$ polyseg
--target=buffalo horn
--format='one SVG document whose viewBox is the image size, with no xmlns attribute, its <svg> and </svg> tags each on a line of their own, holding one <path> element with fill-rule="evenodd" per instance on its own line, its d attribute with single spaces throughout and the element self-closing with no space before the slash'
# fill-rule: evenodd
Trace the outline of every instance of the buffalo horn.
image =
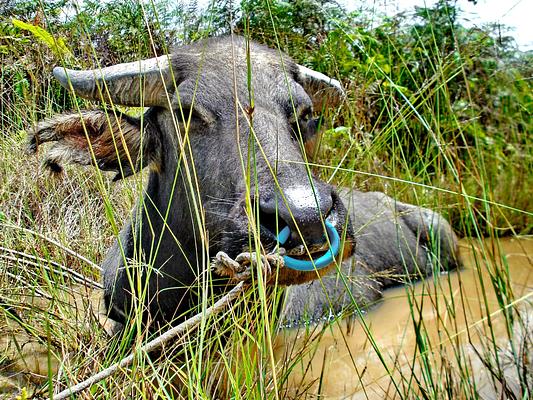
<svg viewBox="0 0 533 400">
<path fill-rule="evenodd" d="M 78 71 L 59 67 L 54 68 L 53 73 L 63 87 L 72 89 L 74 93 L 84 98 L 97 101 L 108 100 L 115 104 L 127 106 L 166 106 L 168 102 L 165 88 L 172 88 L 172 76 L 169 66 L 169 56 L 165 55 L 156 58 L 120 64 L 99 69 Z"/>
<path fill-rule="evenodd" d="M 298 65 L 298 75 L 297 79 L 302 85 L 311 98 L 312 98 L 315 109 L 319 109 L 325 101 L 330 106 L 337 106 L 346 96 L 345 92 L 338 80 L 331 78 L 319 72 L 310 69 L 302 65 Z"/>
</svg>

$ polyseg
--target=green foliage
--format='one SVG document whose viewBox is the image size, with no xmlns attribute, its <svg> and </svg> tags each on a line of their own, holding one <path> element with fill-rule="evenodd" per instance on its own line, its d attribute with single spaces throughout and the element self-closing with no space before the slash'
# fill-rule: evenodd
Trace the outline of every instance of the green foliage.
<svg viewBox="0 0 533 400">
<path fill-rule="evenodd" d="M 342 79 L 349 90 L 350 99 L 337 122 L 351 127 L 352 136 L 358 144 L 349 141 L 339 142 L 332 131 L 323 137 L 323 152 L 319 164 L 335 164 L 344 160 L 349 169 L 362 170 L 372 174 L 390 176 L 461 193 L 466 189 L 472 196 L 486 200 L 489 192 L 492 201 L 513 206 L 521 210 L 531 210 L 532 202 L 519 193 L 526 193 L 533 183 L 531 173 L 533 165 L 532 146 L 527 133 L 533 131 L 530 71 L 526 66 L 532 55 L 515 51 L 512 40 L 497 40 L 486 30 L 464 28 L 457 23 L 457 9 L 448 2 L 440 1 L 434 7 L 416 8 L 413 21 L 409 15 L 399 15 L 369 29 L 364 23 L 364 17 L 356 13 L 335 20 L 315 50 L 294 55 L 311 67 Z M 489 216 L 483 202 L 476 200 L 474 205 L 481 218 L 481 229 L 487 233 L 496 226 L 499 233 L 531 230 L 527 214 L 506 210 Z M 369 180 L 366 175 L 358 177 L 349 172 L 335 175 L 345 185 L 356 182 L 366 188 L 384 189 L 379 179 Z M 395 185 L 398 196 L 414 201 L 421 196 L 431 203 L 433 195 L 439 197 L 437 190 L 431 195 L 400 185 Z M 467 232 L 474 227 L 465 225 L 456 208 L 451 208 L 449 214 L 457 231 Z M 452 204 L 456 201 L 448 197 L 448 202 Z M 351 153 L 345 158 L 344 151 Z"/>
<path fill-rule="evenodd" d="M 73 58 L 73 56 L 62 38 L 54 38 L 51 34 L 41 27 L 26 23 L 17 19 L 12 19 L 13 25 L 19 29 L 26 30 L 33 34 L 35 38 L 43 43 L 52 50 L 55 55 L 59 58 L 69 59 Z"/>
<path fill-rule="evenodd" d="M 174 4 L 165 0 L 151 1 L 87 1 L 74 5 L 75 12 L 61 19 L 61 11 L 68 3 L 59 1 L 43 5 L 21 1 L 10 4 L 9 14 L 35 21 L 30 23 L 15 20 L 16 28 L 6 21 L 0 22 L 0 55 L 5 66 L 2 72 L 2 132 L 14 125 L 21 130 L 28 122 L 12 111 L 21 106 L 33 108 L 35 119 L 68 107 L 72 100 L 49 76 L 52 65 L 95 67 L 130 61 L 165 53 L 175 44 L 182 44 L 208 36 L 226 34 L 231 30 L 287 52 L 300 63 L 340 79 L 348 90 L 349 101 L 330 116 L 349 133 L 350 141 L 339 141 L 333 130 L 323 135 L 317 161 L 326 164 L 342 160 L 351 169 L 360 169 L 373 174 L 398 177 L 405 180 L 461 193 L 465 184 L 474 197 L 483 198 L 488 184 L 492 191 L 493 201 L 524 210 L 532 208 L 529 199 L 519 196 L 531 183 L 532 152 L 528 132 L 532 132 L 531 54 L 516 52 L 511 38 L 493 34 L 494 27 L 465 29 L 458 22 L 458 11 L 454 2 L 439 0 L 435 5 L 415 8 L 412 14 L 403 14 L 390 18 L 381 17 L 381 24 L 364 9 L 348 14 L 332 0 L 242 1 L 240 5 L 225 0 L 213 1 L 205 13 L 195 4 Z M 502 232 L 530 229 L 523 214 L 503 211 Z M 349 173 L 335 175 L 339 183 L 382 189 L 382 183 Z M 449 211 L 457 230 L 467 232 L 453 209 Z M 415 192 L 401 187 L 398 197 L 412 201 Z M 476 171 L 482 165 L 484 178 L 461 175 L 463 171 Z M 74 61 L 65 42 L 75 54 Z M 36 37 L 46 48 L 37 46 Z M 505 189 L 496 182 L 506 181 Z M 487 217 L 479 204 L 479 212 Z M 41 26 L 46 20 L 48 29 Z"/>
<path fill-rule="evenodd" d="M 168 23 L 167 18 L 161 21 L 157 18 L 165 13 L 158 13 L 161 3 L 153 2 L 120 1 L 116 0 L 104 2 L 89 0 L 82 3 L 73 18 L 64 25 L 71 33 L 72 40 L 81 45 L 76 46 L 79 55 L 85 56 L 90 55 L 92 63 L 104 66 L 153 56 L 154 52 L 161 54 L 166 53 L 165 38 L 162 34 L 160 23 Z"/>
</svg>

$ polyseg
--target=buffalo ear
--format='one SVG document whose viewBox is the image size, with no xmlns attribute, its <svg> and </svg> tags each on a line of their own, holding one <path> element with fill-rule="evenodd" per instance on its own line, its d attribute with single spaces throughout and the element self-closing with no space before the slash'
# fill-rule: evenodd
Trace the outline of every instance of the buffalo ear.
<svg viewBox="0 0 533 400">
<path fill-rule="evenodd" d="M 47 151 L 44 164 L 54 172 L 62 172 L 62 163 L 74 163 L 82 165 L 93 165 L 103 170 L 116 172 L 115 180 L 121 179 L 131 175 L 142 168 L 151 163 L 159 163 L 160 157 L 160 142 L 156 131 L 146 119 L 142 133 L 140 120 L 129 117 L 122 113 L 97 110 L 85 110 L 78 113 L 63 114 L 40 122 L 29 134 L 28 150 L 35 153 L 41 143 L 53 142 L 52 147 Z"/>
</svg>

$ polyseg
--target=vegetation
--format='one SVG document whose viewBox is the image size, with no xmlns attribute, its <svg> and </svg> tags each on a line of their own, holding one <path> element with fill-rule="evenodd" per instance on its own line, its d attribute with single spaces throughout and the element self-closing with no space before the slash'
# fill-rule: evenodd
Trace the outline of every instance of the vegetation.
<svg viewBox="0 0 533 400">
<path fill-rule="evenodd" d="M 54 386 L 73 384 L 123 357 L 129 350 L 127 343 L 143 343 L 146 333 L 133 331 L 110 340 L 91 309 L 96 302 L 94 293 L 85 288 L 98 285 L 80 281 L 79 273 L 97 283 L 99 272 L 94 262 L 101 261 L 118 228 L 137 198 L 143 177 L 115 184 L 97 171 L 71 168 L 61 177 L 47 175 L 37 159 L 24 154 L 26 130 L 44 117 L 85 105 L 85 101 L 71 97 L 52 77 L 51 68 L 56 65 L 80 68 L 94 68 L 163 54 L 174 46 L 233 31 L 285 51 L 302 64 L 339 79 L 349 94 L 338 110 L 324 110 L 324 127 L 311 166 L 325 179 L 342 186 L 383 191 L 400 200 L 436 209 L 448 217 L 457 233 L 478 240 L 482 250 L 476 265 L 490 274 L 488 280 L 479 275 L 480 298 L 486 299 L 488 291 L 496 296 L 518 381 L 517 398 L 530 398 L 532 392 L 531 337 L 522 345 L 515 343 L 516 331 L 528 332 L 524 315 L 531 314 L 531 297 L 514 293 L 505 257 L 498 252 L 500 236 L 532 234 L 533 145 L 531 140 L 533 104 L 533 54 L 518 51 L 512 38 L 496 34 L 495 27 L 465 28 L 459 21 L 460 11 L 454 1 L 438 0 L 436 4 L 372 23 L 370 14 L 363 9 L 349 14 L 331 0 L 258 1 L 213 1 L 207 9 L 164 0 L 70 2 L 66 0 L 39 2 L 19 0 L 0 4 L 0 269 L 0 377 L 20 368 L 20 355 L 37 355 L 43 348 L 44 365 L 40 377 L 28 375 L 12 383 L 12 392 L 24 398 L 32 394 L 53 395 Z M 253 291 L 255 308 L 232 318 L 222 315 L 205 321 L 201 329 L 162 354 L 181 362 L 154 362 L 140 353 L 135 366 L 92 388 L 86 398 L 169 397 L 187 393 L 190 398 L 225 396 L 233 398 L 283 398 L 289 395 L 289 377 L 330 327 L 309 338 L 309 344 L 284 365 L 274 368 L 272 335 L 277 331 L 267 311 L 267 298 Z M 436 398 L 479 398 L 481 392 L 470 380 L 471 363 L 451 332 L 432 343 L 425 325 L 419 323 L 419 298 L 409 285 L 404 294 L 410 299 L 411 315 L 418 336 L 415 354 L 419 367 L 408 372 L 390 369 L 390 396 Z M 479 322 L 488 323 L 479 357 L 490 372 L 492 381 L 509 399 L 514 396 L 499 360 L 502 354 L 490 321 L 493 310 L 487 303 Z M 438 359 L 436 354 L 443 341 L 452 343 L 453 355 Z M 461 303 L 453 299 L 441 313 L 460 314 Z M 372 328 L 364 330 L 370 343 L 375 343 Z M 231 334 L 234 346 L 226 346 L 224 334 Z M 429 298 L 447 290 L 438 286 Z M 9 391 L 0 379 L 0 393 Z M 384 358 L 376 345 L 371 349 Z"/>
</svg>

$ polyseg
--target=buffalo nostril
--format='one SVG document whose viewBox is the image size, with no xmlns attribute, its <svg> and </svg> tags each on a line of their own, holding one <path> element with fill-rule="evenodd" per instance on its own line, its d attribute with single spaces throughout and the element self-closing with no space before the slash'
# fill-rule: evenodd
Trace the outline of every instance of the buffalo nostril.
<svg viewBox="0 0 533 400">
<path fill-rule="evenodd" d="M 259 214 L 258 218 L 260 218 L 258 222 L 262 229 L 266 229 L 270 233 L 275 236 L 284 228 L 287 224 L 282 217 L 281 218 L 277 209 L 268 206 L 263 208 L 260 202 Z"/>
<path fill-rule="evenodd" d="M 298 224 L 298 230 L 294 230 L 291 234 L 291 244 L 297 245 L 305 242 L 306 247 L 309 251 L 313 251 L 315 249 L 321 248 L 327 243 L 326 234 L 324 229 L 324 225 L 322 221 L 319 221 L 312 224 Z"/>
</svg>

